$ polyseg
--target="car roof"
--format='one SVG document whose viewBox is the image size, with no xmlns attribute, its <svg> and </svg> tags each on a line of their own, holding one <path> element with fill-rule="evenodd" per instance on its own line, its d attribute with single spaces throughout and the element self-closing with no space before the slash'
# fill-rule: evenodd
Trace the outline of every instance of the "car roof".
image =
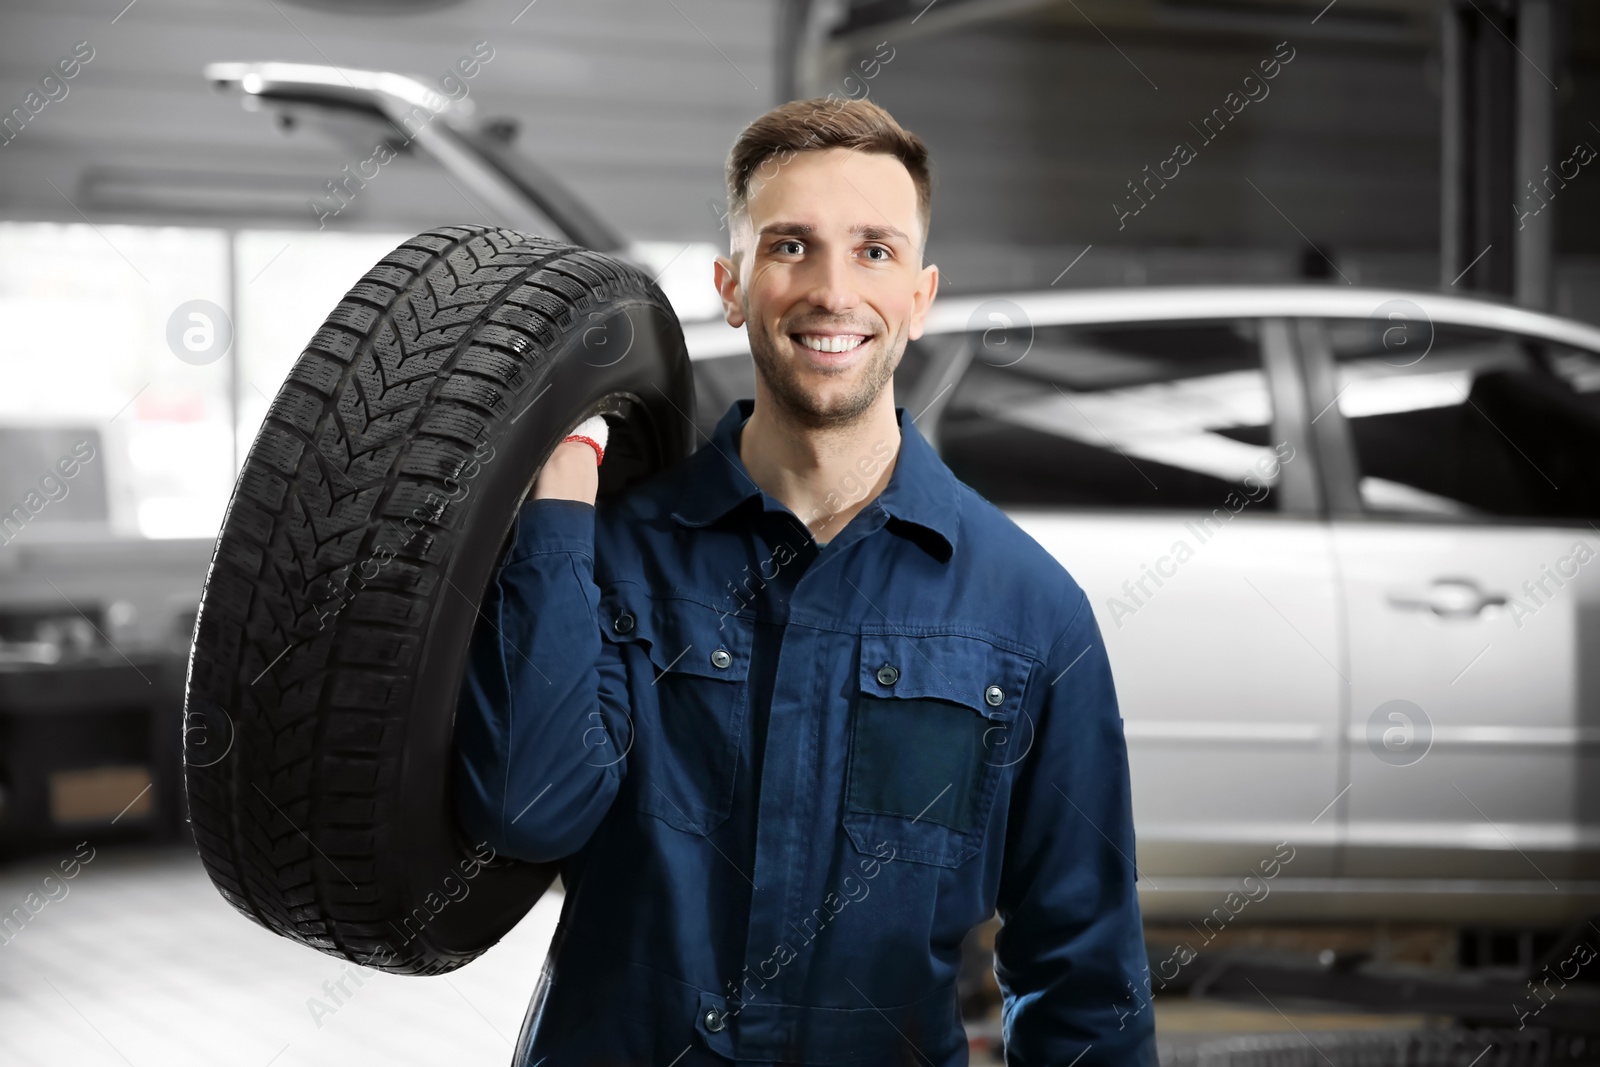
<svg viewBox="0 0 1600 1067">
<path fill-rule="evenodd" d="M 1237 286 L 1162 286 L 1065 290 L 1027 290 L 937 297 L 925 323 L 925 333 L 933 335 L 1004 325 L 1006 320 L 991 318 L 991 313 L 1009 317 L 1005 304 L 1015 305 L 1033 325 L 1087 325 L 1253 317 L 1387 318 L 1392 311 L 1403 315 L 1402 320 L 1510 331 L 1588 349 L 1600 350 L 1600 327 L 1485 299 L 1417 290 L 1325 285 L 1285 286 Z M 746 333 L 719 320 L 683 324 L 691 360 L 749 353 Z"/>
</svg>

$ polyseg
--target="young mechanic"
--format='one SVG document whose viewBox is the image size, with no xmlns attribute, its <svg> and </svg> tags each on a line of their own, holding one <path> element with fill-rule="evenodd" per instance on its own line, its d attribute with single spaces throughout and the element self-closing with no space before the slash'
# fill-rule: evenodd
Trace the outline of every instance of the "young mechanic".
<svg viewBox="0 0 1600 1067">
<path fill-rule="evenodd" d="M 457 720 L 457 800 L 464 829 L 506 856 L 562 864 L 563 912 L 517 1045 L 518 1065 L 967 1064 L 956 986 L 963 935 L 999 910 L 994 969 L 1003 993 L 1006 1063 L 1042 1067 L 1154 1067 L 1153 1032 L 1137 893 L 1125 742 L 1107 655 L 1086 595 L 1054 558 L 947 468 L 888 388 L 908 340 L 919 337 L 938 285 L 938 267 L 922 264 L 932 205 L 927 147 L 875 103 L 831 99 L 790 102 L 758 118 L 738 138 L 727 161 L 730 249 L 714 266 L 728 324 L 746 327 L 757 374 L 755 397 L 735 401 L 696 453 L 621 495 L 595 504 L 604 420 L 559 445 L 532 484 L 475 632 Z"/>
</svg>

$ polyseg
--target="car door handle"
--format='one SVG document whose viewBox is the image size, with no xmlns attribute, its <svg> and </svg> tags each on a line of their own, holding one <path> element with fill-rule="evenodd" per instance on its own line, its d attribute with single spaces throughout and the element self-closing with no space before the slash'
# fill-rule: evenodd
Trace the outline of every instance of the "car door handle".
<svg viewBox="0 0 1600 1067">
<path fill-rule="evenodd" d="M 1485 591 L 1472 578 L 1436 578 L 1426 593 L 1419 595 L 1410 591 L 1392 590 L 1387 594 L 1388 605 L 1399 610 L 1430 611 L 1441 617 L 1468 617 L 1480 614 L 1486 607 L 1506 605 L 1505 595 Z"/>
</svg>

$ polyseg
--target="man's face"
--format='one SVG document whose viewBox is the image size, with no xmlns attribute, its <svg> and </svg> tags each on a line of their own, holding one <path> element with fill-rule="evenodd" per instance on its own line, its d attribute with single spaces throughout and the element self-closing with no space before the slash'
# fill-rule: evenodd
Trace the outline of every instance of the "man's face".
<svg viewBox="0 0 1600 1067">
<path fill-rule="evenodd" d="M 775 402 L 802 425 L 818 428 L 852 423 L 871 407 L 891 379 L 908 340 L 919 337 L 937 287 L 937 267 L 921 265 L 921 233 L 915 186 L 906 167 L 891 155 L 832 148 L 769 158 L 751 179 L 747 216 L 732 218 L 732 257 L 718 257 L 714 275 L 730 326 L 746 325 L 757 374 Z"/>
</svg>

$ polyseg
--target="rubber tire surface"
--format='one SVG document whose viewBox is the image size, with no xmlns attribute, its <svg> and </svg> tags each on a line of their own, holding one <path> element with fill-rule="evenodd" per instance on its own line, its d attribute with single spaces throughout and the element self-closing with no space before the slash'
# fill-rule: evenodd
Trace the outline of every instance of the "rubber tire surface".
<svg viewBox="0 0 1600 1067">
<path fill-rule="evenodd" d="M 454 817 L 449 781 L 455 708 L 477 611 L 530 478 L 569 429 L 591 413 L 614 414 L 600 489 L 604 497 L 678 460 L 693 447 L 693 383 L 679 322 L 661 291 L 639 268 L 596 252 L 510 230 L 463 226 L 432 230 L 402 244 L 370 270 L 328 317 L 287 376 L 243 465 L 210 563 L 189 661 L 184 716 L 185 782 L 193 836 L 210 878 L 228 902 L 265 928 L 325 952 L 394 973 L 438 974 L 466 964 L 505 935 L 547 889 L 556 868 L 487 855 L 465 839 Z"/>
</svg>

